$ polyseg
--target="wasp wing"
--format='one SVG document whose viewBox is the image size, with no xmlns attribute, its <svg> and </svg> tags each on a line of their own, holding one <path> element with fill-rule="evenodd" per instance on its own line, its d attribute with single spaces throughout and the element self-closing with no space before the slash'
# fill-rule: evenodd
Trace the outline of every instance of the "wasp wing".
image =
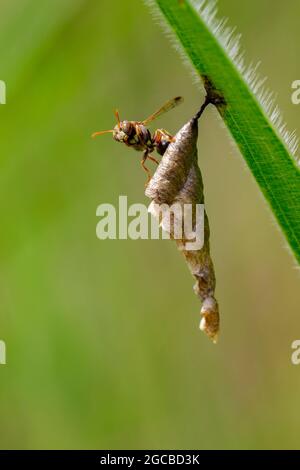
<svg viewBox="0 0 300 470">
<path fill-rule="evenodd" d="M 163 114 L 167 112 L 177 106 L 183 102 L 183 98 L 181 97 L 176 97 L 168 101 L 160 108 L 143 121 L 142 122 L 143 125 L 146 125 L 153 121 Z"/>
</svg>

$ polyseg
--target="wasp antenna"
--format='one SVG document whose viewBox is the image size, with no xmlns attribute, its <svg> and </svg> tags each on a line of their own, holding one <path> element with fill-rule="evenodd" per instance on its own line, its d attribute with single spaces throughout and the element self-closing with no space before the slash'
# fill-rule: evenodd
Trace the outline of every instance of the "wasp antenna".
<svg viewBox="0 0 300 470">
<path fill-rule="evenodd" d="M 120 119 L 119 112 L 116 108 L 114 115 L 115 113 L 115 116 L 117 120 L 118 125 L 120 128 Z"/>
<path fill-rule="evenodd" d="M 115 131 L 113 130 L 104 130 L 106 131 L 101 131 L 93 133 L 91 136 L 92 138 L 96 138 L 94 137 L 101 135 L 108 133 L 112 133 Z"/>
</svg>

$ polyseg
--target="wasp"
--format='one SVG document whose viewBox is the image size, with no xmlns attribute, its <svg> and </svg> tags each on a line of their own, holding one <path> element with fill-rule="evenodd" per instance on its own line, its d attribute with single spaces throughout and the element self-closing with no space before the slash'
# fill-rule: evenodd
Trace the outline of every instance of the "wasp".
<svg viewBox="0 0 300 470">
<path fill-rule="evenodd" d="M 176 139 L 171 134 L 164 129 L 157 129 L 151 136 L 151 133 L 147 126 L 163 114 L 177 106 L 183 101 L 183 97 L 176 97 L 166 102 L 161 108 L 160 108 L 143 121 L 136 121 L 120 120 L 119 112 L 116 109 L 115 114 L 117 121 L 116 126 L 112 129 L 93 133 L 91 137 L 94 137 L 108 133 L 112 133 L 115 141 L 120 142 L 138 151 L 143 151 L 143 156 L 141 163 L 142 167 L 147 174 L 147 180 L 146 185 L 148 184 L 151 178 L 151 174 L 146 165 L 146 160 L 148 159 L 159 165 L 159 162 L 151 154 L 155 149 L 159 155 L 163 155 L 171 142 L 172 142 Z"/>
</svg>

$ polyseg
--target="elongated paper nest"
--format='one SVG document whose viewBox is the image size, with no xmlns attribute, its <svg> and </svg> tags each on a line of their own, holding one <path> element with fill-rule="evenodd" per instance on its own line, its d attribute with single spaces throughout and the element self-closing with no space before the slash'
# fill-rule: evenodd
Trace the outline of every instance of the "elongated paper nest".
<svg viewBox="0 0 300 470">
<path fill-rule="evenodd" d="M 195 217 L 197 204 L 204 204 L 203 183 L 197 159 L 198 120 L 196 116 L 182 127 L 176 135 L 175 140 L 168 146 L 154 175 L 147 187 L 145 193 L 152 201 L 149 207 L 150 212 L 161 220 L 161 213 L 156 209 L 165 203 L 169 206 L 178 205 L 191 205 L 193 212 L 192 220 L 194 233 L 199 230 Z M 219 330 L 219 314 L 217 301 L 214 296 L 215 286 L 215 277 L 213 265 L 210 255 L 209 240 L 209 225 L 206 212 L 204 212 L 204 237 L 202 249 L 193 250 L 187 249 L 187 243 L 190 235 L 182 230 L 182 238 L 176 237 L 176 215 L 172 214 L 171 222 L 168 227 L 163 226 L 170 234 L 171 238 L 175 239 L 178 249 L 183 253 L 190 270 L 196 281 L 194 288 L 196 294 L 202 301 L 200 328 L 216 343 Z"/>
</svg>

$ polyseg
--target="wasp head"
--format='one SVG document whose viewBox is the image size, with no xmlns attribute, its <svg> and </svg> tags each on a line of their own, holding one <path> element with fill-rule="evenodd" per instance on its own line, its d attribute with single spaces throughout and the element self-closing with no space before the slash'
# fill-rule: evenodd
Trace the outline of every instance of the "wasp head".
<svg viewBox="0 0 300 470">
<path fill-rule="evenodd" d="M 115 111 L 115 115 L 117 120 L 117 122 L 116 126 L 112 129 L 93 133 L 91 137 L 94 137 L 108 133 L 112 133 L 113 135 L 114 140 L 118 141 L 119 142 L 124 142 L 126 143 L 134 133 L 134 123 L 126 120 L 120 121 L 120 119 L 118 111 Z"/>
<path fill-rule="evenodd" d="M 131 136 L 134 129 L 133 124 L 129 121 L 123 120 L 125 121 L 121 121 L 114 127 L 113 132 L 113 137 L 116 141 L 121 142 L 126 142 L 130 137 Z"/>
</svg>

